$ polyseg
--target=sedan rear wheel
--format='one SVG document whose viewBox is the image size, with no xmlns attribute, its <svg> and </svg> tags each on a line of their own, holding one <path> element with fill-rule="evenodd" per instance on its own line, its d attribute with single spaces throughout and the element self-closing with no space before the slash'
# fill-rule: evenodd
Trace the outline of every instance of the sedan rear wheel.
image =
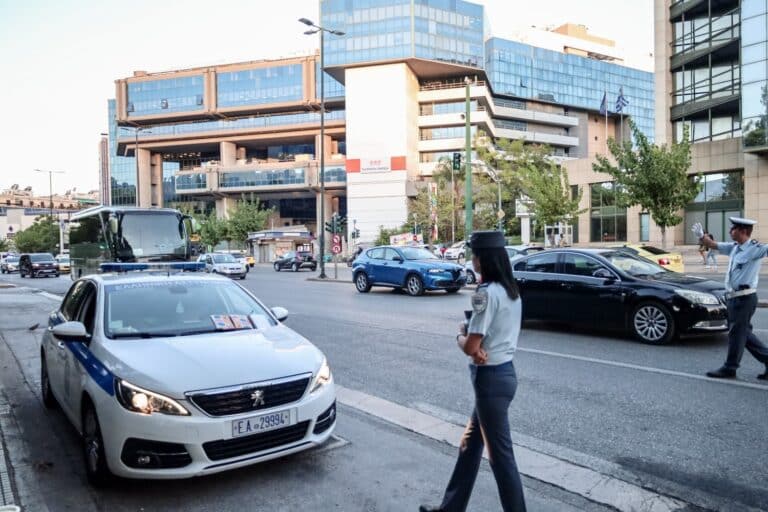
<svg viewBox="0 0 768 512">
<path fill-rule="evenodd" d="M 371 284 L 366 273 L 364 272 L 358 272 L 354 280 L 357 291 L 361 293 L 365 293 L 369 292 L 371 288 Z"/>
<path fill-rule="evenodd" d="M 632 316 L 632 329 L 634 334 L 640 341 L 650 344 L 659 345 L 668 343 L 672 338 L 674 334 L 674 321 L 668 309 L 660 303 L 652 302 L 646 302 L 638 305 L 635 309 Z"/>
<path fill-rule="evenodd" d="M 414 296 L 418 296 L 423 294 L 424 290 L 424 286 L 422 280 L 417 274 L 413 274 L 407 277 L 406 284 L 406 290 L 409 295 Z"/>
</svg>

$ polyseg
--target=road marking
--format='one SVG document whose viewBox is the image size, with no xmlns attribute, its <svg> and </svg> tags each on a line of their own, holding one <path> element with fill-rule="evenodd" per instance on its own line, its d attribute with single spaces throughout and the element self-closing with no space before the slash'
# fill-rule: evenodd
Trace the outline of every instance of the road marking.
<svg viewBox="0 0 768 512">
<path fill-rule="evenodd" d="M 714 379 L 701 375 L 693 374 L 682 372 L 613 361 L 561 353 L 543 350 L 517 347 L 517 351 L 531 353 L 581 361 L 610 366 L 632 369 L 640 371 L 680 377 L 694 379 L 716 384 L 728 385 L 768 391 L 768 386 L 736 380 L 724 379 Z"/>
<path fill-rule="evenodd" d="M 681 510 L 688 506 L 683 501 L 658 494 L 641 487 L 575 464 L 517 445 L 515 449 L 516 459 L 521 472 L 525 475 L 556 486 L 596 502 L 611 506 L 621 511 L 644 512 L 668 512 Z M 341 403 L 372 415 L 426 437 L 458 447 L 464 428 L 411 408 L 406 407 L 369 394 L 336 385 L 337 400 Z"/>
</svg>

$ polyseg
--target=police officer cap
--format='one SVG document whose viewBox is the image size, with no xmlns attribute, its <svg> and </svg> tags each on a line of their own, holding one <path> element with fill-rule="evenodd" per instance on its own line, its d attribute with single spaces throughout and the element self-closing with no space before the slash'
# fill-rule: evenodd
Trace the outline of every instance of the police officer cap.
<svg viewBox="0 0 768 512">
<path fill-rule="evenodd" d="M 729 217 L 730 222 L 737 227 L 744 227 L 756 225 L 757 221 L 751 219 L 735 217 Z"/>
<path fill-rule="evenodd" d="M 503 233 L 500 231 L 476 231 L 472 233 L 469 243 L 470 249 L 501 248 L 505 246 L 505 239 Z"/>
</svg>

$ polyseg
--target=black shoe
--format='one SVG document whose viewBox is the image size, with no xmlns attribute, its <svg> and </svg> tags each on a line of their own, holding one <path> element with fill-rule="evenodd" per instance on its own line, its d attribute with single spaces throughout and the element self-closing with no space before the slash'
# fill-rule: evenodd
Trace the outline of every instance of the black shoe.
<svg viewBox="0 0 768 512">
<path fill-rule="evenodd" d="M 712 378 L 718 378 L 722 379 L 731 378 L 736 378 L 736 371 L 732 369 L 724 368 L 726 367 L 722 367 L 717 370 L 706 372 L 706 376 Z"/>
<path fill-rule="evenodd" d="M 768 366 L 766 366 L 766 371 L 763 373 L 758 375 L 757 378 L 757 379 L 762 380 L 768 380 Z"/>
<path fill-rule="evenodd" d="M 419 510 L 419 512 L 442 512 L 443 510 L 442 508 L 433 506 L 425 505 L 420 505 Z"/>
</svg>

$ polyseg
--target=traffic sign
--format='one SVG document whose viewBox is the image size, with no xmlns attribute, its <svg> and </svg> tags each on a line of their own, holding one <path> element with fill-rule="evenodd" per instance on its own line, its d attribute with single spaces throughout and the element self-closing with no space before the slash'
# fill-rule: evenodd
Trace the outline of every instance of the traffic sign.
<svg viewBox="0 0 768 512">
<path fill-rule="evenodd" d="M 341 236 L 338 234 L 333 234 L 332 237 L 332 244 L 335 245 L 340 245 L 341 243 Z"/>
<path fill-rule="evenodd" d="M 497 218 L 500 220 L 504 218 L 505 214 L 504 210 L 501 209 L 497 211 Z"/>
<path fill-rule="evenodd" d="M 333 243 L 331 247 L 331 252 L 334 254 L 339 254 L 341 251 L 341 245 L 336 243 Z"/>
</svg>

